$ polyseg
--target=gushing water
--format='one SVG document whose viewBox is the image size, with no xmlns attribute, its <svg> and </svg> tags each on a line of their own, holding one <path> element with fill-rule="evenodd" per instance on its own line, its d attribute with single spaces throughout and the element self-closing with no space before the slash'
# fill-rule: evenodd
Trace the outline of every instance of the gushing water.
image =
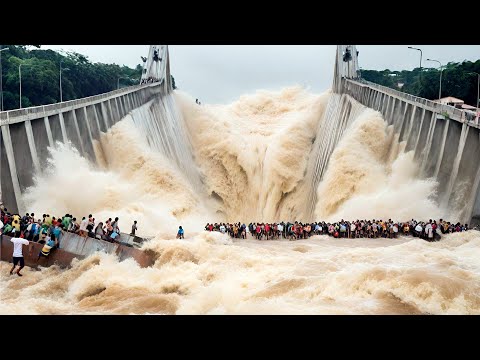
<svg viewBox="0 0 480 360">
<path fill-rule="evenodd" d="M 154 236 L 143 248 L 156 254 L 155 266 L 142 269 L 132 259 L 119 263 L 115 256 L 97 253 L 82 261 L 75 261 L 71 269 L 62 270 L 54 266 L 37 271 L 27 269 L 23 278 L 9 278 L 7 263 L 0 263 L 0 313 L 98 313 L 223 314 L 267 313 L 298 314 L 325 313 L 423 313 L 480 314 L 480 264 L 475 252 L 480 244 L 480 234 L 475 231 L 444 236 L 438 244 L 409 239 L 332 239 L 321 235 L 295 242 L 279 241 L 231 240 L 228 236 L 202 231 L 205 222 L 226 221 L 331 220 L 382 217 L 403 220 L 415 217 L 423 219 L 443 216 L 447 211 L 435 203 L 436 181 L 418 178 L 419 169 L 411 153 L 405 153 L 392 126 L 387 126 L 379 113 L 363 106 L 346 95 L 311 94 L 297 87 L 276 92 L 261 91 L 243 97 L 229 105 L 197 105 L 188 95 L 180 93 L 155 100 L 134 111 L 95 142 L 96 164 L 90 163 L 69 146 L 61 144 L 50 150 L 49 167 L 35 178 L 35 184 L 26 194 L 25 201 L 31 211 L 61 215 L 70 212 L 78 217 L 91 213 L 100 221 L 119 215 L 121 229 L 127 229 L 134 219 L 139 223 L 138 234 Z M 177 225 L 183 225 L 186 230 L 186 240 L 174 240 Z"/>
</svg>

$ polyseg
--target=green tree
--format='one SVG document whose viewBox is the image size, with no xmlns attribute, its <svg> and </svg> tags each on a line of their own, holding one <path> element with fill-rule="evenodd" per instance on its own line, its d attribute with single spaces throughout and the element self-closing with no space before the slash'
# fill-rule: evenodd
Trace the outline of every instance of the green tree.
<svg viewBox="0 0 480 360">
<path fill-rule="evenodd" d="M 39 45 L 21 45 L 17 46 L 9 45 L 9 51 L 2 52 L 4 104 L 4 110 L 18 109 L 19 103 L 19 81 L 18 66 L 22 63 L 22 107 L 44 105 L 59 102 L 59 88 L 60 64 L 62 60 L 62 94 L 65 101 L 91 96 L 111 91 L 117 88 L 117 79 L 121 78 L 121 85 L 126 86 L 138 84 L 140 80 L 142 68 L 140 64 L 133 69 L 126 66 L 121 66 L 114 64 L 93 63 L 85 56 L 75 52 L 60 53 L 52 50 L 42 50 Z"/>
</svg>

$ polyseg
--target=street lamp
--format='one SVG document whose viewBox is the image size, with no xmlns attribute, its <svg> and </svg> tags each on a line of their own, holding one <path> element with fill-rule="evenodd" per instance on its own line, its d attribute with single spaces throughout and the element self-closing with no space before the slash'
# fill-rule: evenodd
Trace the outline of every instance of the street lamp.
<svg viewBox="0 0 480 360">
<path fill-rule="evenodd" d="M 420 71 L 422 68 L 422 56 L 423 54 L 421 49 L 409 46 L 408 48 L 411 49 L 420 51 Z"/>
<path fill-rule="evenodd" d="M 19 68 L 18 66 L 19 72 L 19 96 L 20 94 L 19 103 L 19 107 L 21 110 L 22 106 L 22 91 L 21 74 L 21 66 L 29 66 L 32 64 L 19 64 Z"/>
<path fill-rule="evenodd" d="M 118 77 L 117 80 L 117 89 L 119 89 L 119 81 L 120 79 L 124 79 L 131 80 L 130 78 L 124 77 Z"/>
<path fill-rule="evenodd" d="M 60 78 L 59 82 L 60 92 L 60 102 L 63 102 L 62 90 L 62 64 L 63 60 L 61 60 L 60 63 Z M 64 68 L 63 70 L 69 70 L 69 68 Z"/>
<path fill-rule="evenodd" d="M 435 62 L 439 63 L 440 67 L 440 78 L 439 95 L 439 99 L 441 99 L 442 82 L 442 78 L 443 66 L 440 62 L 440 61 L 432 59 L 427 59 L 427 61 Z"/>
<path fill-rule="evenodd" d="M 480 74 L 476 72 L 470 72 L 467 74 L 471 74 L 476 75 L 478 76 L 477 85 L 477 113 L 480 112 L 479 108 L 480 96 Z"/>
<path fill-rule="evenodd" d="M 2 48 L 4 49 L 0 49 L 0 111 L 3 111 L 4 107 L 3 106 L 3 78 L 2 61 L 1 52 L 8 50 L 10 49 L 8 48 Z"/>
</svg>

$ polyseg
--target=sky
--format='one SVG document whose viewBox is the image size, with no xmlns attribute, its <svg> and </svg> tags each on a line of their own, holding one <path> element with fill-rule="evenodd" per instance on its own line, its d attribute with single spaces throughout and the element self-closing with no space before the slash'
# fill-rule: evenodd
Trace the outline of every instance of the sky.
<svg viewBox="0 0 480 360">
<path fill-rule="evenodd" d="M 225 104 L 235 100 L 241 95 L 254 92 L 259 89 L 277 90 L 285 86 L 300 85 L 315 93 L 320 93 L 328 89 L 332 82 L 336 46 L 331 45 L 169 45 L 171 74 L 175 77 L 177 87 L 204 103 L 220 103 Z M 387 70 L 410 70 L 420 65 L 420 51 L 408 49 L 408 46 L 421 48 L 423 52 L 423 67 L 438 67 L 438 63 L 425 61 L 428 58 L 438 60 L 443 64 L 468 60 L 475 61 L 480 58 L 480 45 L 357 45 L 359 53 L 359 64 L 362 69 Z M 149 45 L 42 45 L 41 49 L 75 51 L 86 56 L 93 62 L 113 63 L 134 67 L 141 62 L 140 56 L 147 56 Z"/>
</svg>

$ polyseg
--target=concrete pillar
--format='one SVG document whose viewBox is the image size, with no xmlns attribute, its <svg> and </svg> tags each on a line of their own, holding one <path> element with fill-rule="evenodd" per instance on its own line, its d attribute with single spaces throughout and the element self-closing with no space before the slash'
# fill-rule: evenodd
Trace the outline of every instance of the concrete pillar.
<svg viewBox="0 0 480 360">
<path fill-rule="evenodd" d="M 26 120 L 24 123 L 26 131 L 28 143 L 29 145 L 31 155 L 35 170 L 38 173 L 40 173 L 40 164 L 35 145 L 35 142 L 33 133 L 30 120 Z"/>
<path fill-rule="evenodd" d="M 128 96 L 128 97 L 130 104 L 130 111 L 131 111 L 135 109 L 135 105 L 133 99 L 133 95 L 131 92 Z"/>
<path fill-rule="evenodd" d="M 9 125 L 1 125 L 2 132 L 2 136 L 8 161 L 8 164 L 10 172 L 13 190 L 15 196 L 17 209 L 18 213 L 24 213 L 24 207 L 22 201 L 22 196 L 19 183 L 13 148 L 10 132 Z"/>
<path fill-rule="evenodd" d="M 117 121 L 117 119 L 115 119 L 116 116 L 113 111 L 112 108 L 111 100 L 108 100 L 107 102 L 109 107 L 111 116 L 110 123 L 112 123 L 112 127 Z"/>
<path fill-rule="evenodd" d="M 92 132 L 89 121 L 89 118 L 87 112 L 87 106 L 83 107 L 83 111 L 86 124 L 87 129 L 88 131 L 88 135 L 91 142 L 93 143 L 93 139 Z"/>
<path fill-rule="evenodd" d="M 388 95 L 386 103 L 383 118 L 384 116 L 384 118 L 386 122 L 389 115 L 389 110 L 391 105 L 392 97 Z"/>
<path fill-rule="evenodd" d="M 115 102 L 117 106 L 119 115 L 119 121 L 123 118 L 124 114 L 124 113 L 121 101 L 121 97 L 120 96 L 115 98 Z"/>
<path fill-rule="evenodd" d="M 394 109 L 395 111 L 396 98 L 392 97 L 392 101 L 390 107 L 390 113 L 387 117 L 387 121 L 389 125 L 390 124 L 393 123 Z"/>
<path fill-rule="evenodd" d="M 100 105 L 101 110 L 102 112 L 102 116 L 105 124 L 105 128 L 107 132 L 109 128 L 109 116 L 107 111 L 105 102 L 101 102 Z"/>
<path fill-rule="evenodd" d="M 389 98 L 387 94 L 383 94 L 382 99 L 382 103 L 380 108 L 380 112 L 381 112 L 384 118 L 385 118 L 386 111 L 386 107 L 388 103 L 388 100 Z"/>
<path fill-rule="evenodd" d="M 407 142 L 407 146 L 411 135 L 411 133 L 413 126 L 415 118 L 415 114 L 417 109 L 417 106 L 412 105 L 413 108 L 412 111 L 410 119 L 409 127 L 406 134 L 405 138 Z"/>
<path fill-rule="evenodd" d="M 442 135 L 441 145 L 439 150 L 439 154 L 435 168 L 433 177 L 434 175 L 435 179 L 438 175 L 438 174 L 442 161 L 445 148 L 446 138 L 447 140 L 447 135 L 450 123 L 450 121 L 446 120 Z M 441 121 L 439 120 L 434 120 L 437 121 Z"/>
<path fill-rule="evenodd" d="M 68 141 L 68 140 L 63 114 L 61 111 L 59 114 L 59 118 L 61 129 L 61 130 L 63 141 L 66 145 Z"/>
<path fill-rule="evenodd" d="M 54 144 L 51 130 L 48 116 L 45 116 L 44 119 L 45 126 L 48 140 L 49 144 L 49 146 L 53 148 Z"/>
<path fill-rule="evenodd" d="M 92 105 L 93 110 L 92 110 L 94 114 L 95 120 L 97 124 L 98 130 L 99 128 L 99 132 L 100 134 L 102 127 L 101 129 L 100 123 L 97 112 L 96 107 L 95 105 Z"/>
<path fill-rule="evenodd" d="M 128 113 L 128 108 L 126 102 L 126 95 L 124 95 L 120 97 L 120 101 L 122 106 L 123 112 L 123 117 L 127 115 Z"/>
<path fill-rule="evenodd" d="M 451 196 L 452 192 L 457 176 L 460 164 L 466 143 L 467 143 L 467 139 L 470 128 L 471 127 L 464 123 L 462 126 L 462 130 L 459 141 L 455 159 L 453 165 L 450 175 L 449 180 L 445 194 L 446 195 L 443 200 L 443 205 L 448 207 L 448 202 Z M 473 194 L 475 194 L 475 188 L 473 188 Z"/>
<path fill-rule="evenodd" d="M 86 152 L 85 151 L 84 145 L 84 141 L 82 141 L 82 138 L 79 127 L 75 110 L 72 110 L 72 114 L 75 128 L 79 141 L 80 146 L 81 154 L 85 156 Z"/>
<path fill-rule="evenodd" d="M 417 158 L 418 150 L 417 151 L 420 138 L 420 134 L 421 135 L 424 122 L 425 116 L 426 111 L 425 108 L 422 108 L 422 112 L 420 120 L 420 124 L 417 136 L 416 136 L 415 144 L 413 149 L 415 154 L 415 158 Z"/>
<path fill-rule="evenodd" d="M 436 117 L 436 113 L 432 113 L 431 117 L 430 124 L 426 140 L 423 141 L 425 141 L 425 145 L 423 153 L 421 164 L 421 165 L 420 173 L 422 177 L 425 173 L 429 155 L 435 130 L 436 122 L 437 124 Z"/>
</svg>

